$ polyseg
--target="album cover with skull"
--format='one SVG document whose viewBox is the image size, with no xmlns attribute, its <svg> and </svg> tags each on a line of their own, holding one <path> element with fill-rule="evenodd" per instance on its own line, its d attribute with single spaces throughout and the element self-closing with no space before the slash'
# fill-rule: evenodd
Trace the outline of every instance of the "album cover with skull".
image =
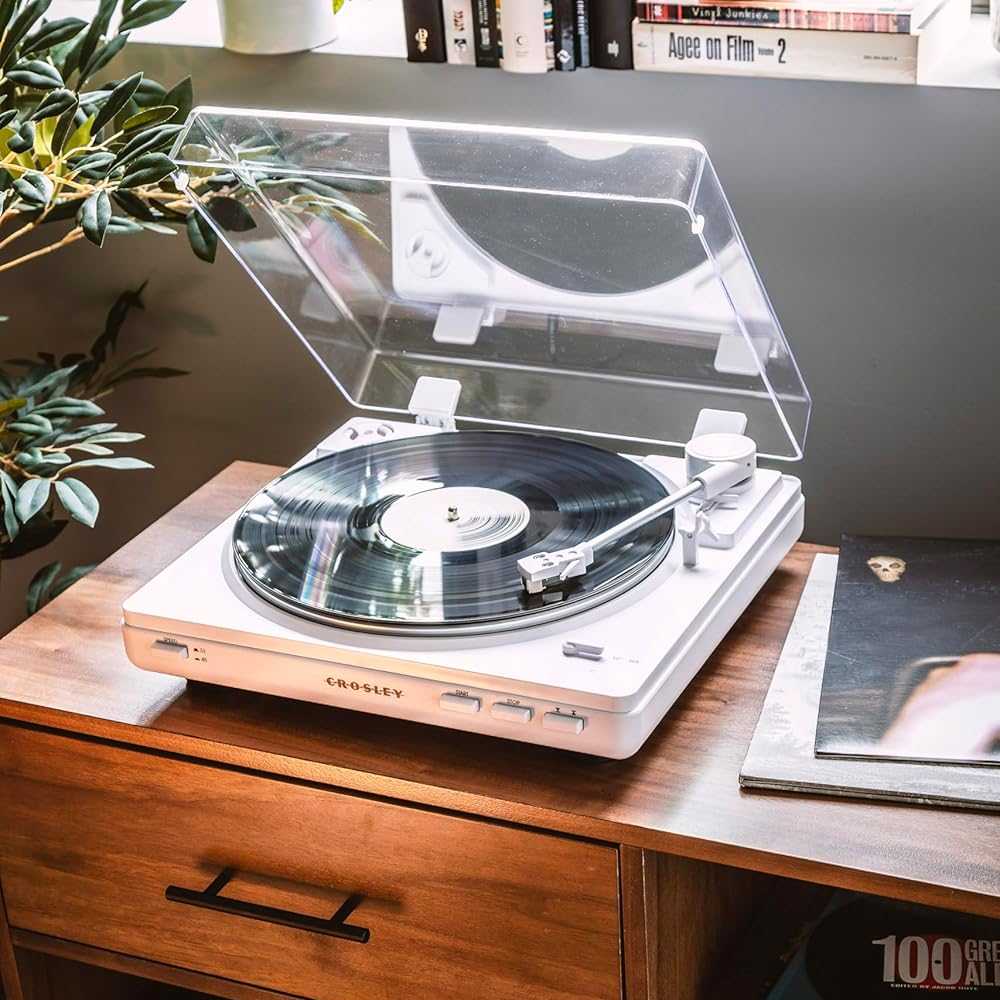
<svg viewBox="0 0 1000 1000">
<path fill-rule="evenodd" d="M 1000 542 L 843 536 L 841 546 L 815 745 L 817 755 L 1000 765 Z"/>
</svg>

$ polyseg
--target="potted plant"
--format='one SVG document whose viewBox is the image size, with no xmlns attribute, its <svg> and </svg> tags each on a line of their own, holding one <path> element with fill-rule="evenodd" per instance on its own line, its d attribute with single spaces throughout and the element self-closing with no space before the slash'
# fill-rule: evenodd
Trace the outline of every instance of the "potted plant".
<svg viewBox="0 0 1000 1000">
<path fill-rule="evenodd" d="M 145 232 L 164 234 L 186 227 L 197 254 L 210 260 L 215 247 L 169 180 L 175 165 L 167 153 L 192 105 L 192 86 L 189 77 L 169 89 L 140 73 L 95 85 L 127 43 L 130 31 L 172 14 L 184 0 L 102 0 L 90 22 L 74 17 L 45 20 L 51 0 L 0 0 L 0 274 L 84 240 L 101 247 L 107 239 Z M 113 452 L 144 437 L 105 420 L 100 400 L 125 379 L 183 374 L 176 370 L 142 365 L 146 351 L 123 362 L 114 359 L 119 332 L 129 310 L 141 304 L 138 291 L 121 296 L 89 352 L 60 358 L 42 351 L 36 359 L 8 362 L 0 371 L 0 561 L 22 556 L 54 541 L 69 518 L 93 526 L 99 513 L 99 500 L 84 480 L 94 466 L 122 470 L 150 468 L 147 461 Z M 62 575 L 58 562 L 41 569 L 29 592 L 29 612 L 78 577 L 86 567 Z M 117 30 L 110 27 L 121 1 Z M 38 247 L 37 234 L 52 235 Z"/>
</svg>

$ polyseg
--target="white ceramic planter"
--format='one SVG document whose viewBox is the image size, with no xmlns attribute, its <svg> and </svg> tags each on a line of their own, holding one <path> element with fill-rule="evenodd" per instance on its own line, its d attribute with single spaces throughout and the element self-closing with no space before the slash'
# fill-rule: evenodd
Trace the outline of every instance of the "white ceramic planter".
<svg viewBox="0 0 1000 1000">
<path fill-rule="evenodd" d="M 275 54 L 308 50 L 331 42 L 336 37 L 333 0 L 218 0 L 219 13 L 223 44 L 226 49 L 236 52 L 254 54 Z"/>
</svg>

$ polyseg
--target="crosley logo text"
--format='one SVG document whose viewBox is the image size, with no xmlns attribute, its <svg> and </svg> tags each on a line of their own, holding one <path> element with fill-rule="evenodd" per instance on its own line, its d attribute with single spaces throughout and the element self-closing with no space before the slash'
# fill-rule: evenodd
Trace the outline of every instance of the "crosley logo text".
<svg viewBox="0 0 1000 1000">
<path fill-rule="evenodd" d="M 398 699 L 403 698 L 403 690 L 354 681 L 348 681 L 344 679 L 335 677 L 328 677 L 325 682 L 331 686 L 367 694 Z"/>
</svg>

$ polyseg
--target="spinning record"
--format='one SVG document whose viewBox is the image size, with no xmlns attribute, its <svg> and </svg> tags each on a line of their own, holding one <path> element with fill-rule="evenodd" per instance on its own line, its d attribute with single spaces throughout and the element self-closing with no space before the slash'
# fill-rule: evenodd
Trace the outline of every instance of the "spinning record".
<svg viewBox="0 0 1000 1000">
<path fill-rule="evenodd" d="M 588 573 L 541 595 L 526 594 L 516 564 L 523 555 L 577 545 L 661 499 L 667 491 L 654 475 L 630 460 L 595 447 L 545 436 L 487 431 L 462 431 L 372 444 L 329 455 L 287 472 L 261 491 L 238 516 L 233 535 L 235 562 L 242 579 L 263 597 L 289 611 L 325 622 L 400 634 L 487 631 L 581 610 L 622 591 L 654 568 L 666 552 L 673 532 L 672 515 L 665 515 L 598 553 Z"/>
</svg>

